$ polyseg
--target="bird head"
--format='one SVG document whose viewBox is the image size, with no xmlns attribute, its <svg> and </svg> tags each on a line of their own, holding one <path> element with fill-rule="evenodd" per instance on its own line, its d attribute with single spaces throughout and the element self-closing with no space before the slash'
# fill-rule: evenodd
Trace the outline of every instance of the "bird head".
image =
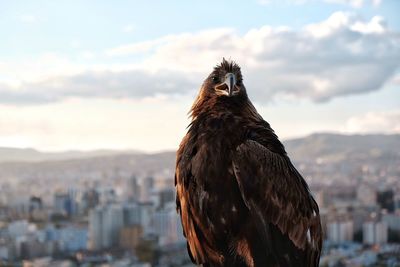
<svg viewBox="0 0 400 267">
<path fill-rule="evenodd" d="M 192 118 L 196 118 L 203 111 L 212 109 L 217 105 L 227 106 L 231 107 L 247 101 L 248 99 L 245 87 L 243 84 L 243 80 L 240 68 L 235 62 L 223 59 L 221 63 L 215 67 L 205 80 L 193 105 L 190 112 Z"/>
<path fill-rule="evenodd" d="M 220 64 L 216 66 L 212 72 L 207 78 L 204 83 L 202 90 L 206 90 L 203 92 L 211 96 L 232 97 L 245 93 L 245 89 L 240 68 L 236 63 L 232 61 L 228 61 L 223 58 L 223 60 Z"/>
</svg>

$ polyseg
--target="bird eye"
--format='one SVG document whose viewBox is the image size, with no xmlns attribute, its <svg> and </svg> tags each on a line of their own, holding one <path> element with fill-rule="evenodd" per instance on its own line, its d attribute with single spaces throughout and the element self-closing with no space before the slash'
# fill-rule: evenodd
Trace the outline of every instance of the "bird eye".
<svg viewBox="0 0 400 267">
<path fill-rule="evenodd" d="M 217 76 L 212 76 L 211 79 L 214 83 L 217 83 L 219 81 L 219 77 Z"/>
</svg>

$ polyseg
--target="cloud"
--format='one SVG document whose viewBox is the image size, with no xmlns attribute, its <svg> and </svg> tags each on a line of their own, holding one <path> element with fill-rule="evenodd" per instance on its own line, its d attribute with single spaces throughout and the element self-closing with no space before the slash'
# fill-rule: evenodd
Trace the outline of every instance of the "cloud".
<svg viewBox="0 0 400 267">
<path fill-rule="evenodd" d="M 105 51 L 104 60 L 116 61 L 135 57 L 131 64 L 112 64 L 77 66 L 77 70 L 73 72 L 73 63 L 64 59 L 65 63 L 59 64 L 52 58 L 51 65 L 68 69 L 68 74 L 63 75 L 54 71 L 54 67 L 48 67 L 49 75 L 40 74 L 43 78 L 29 79 L 18 75 L 13 86 L 0 80 L 0 101 L 4 103 L 37 103 L 61 100 L 68 97 L 139 98 L 157 95 L 192 94 L 197 91 L 202 81 L 217 63 L 224 57 L 233 59 L 241 65 L 249 95 L 263 104 L 277 97 L 306 98 L 318 102 L 327 101 L 336 97 L 364 93 L 381 89 L 398 71 L 400 64 L 400 34 L 388 29 L 383 18 L 377 16 L 368 21 L 349 13 L 337 12 L 324 21 L 295 30 L 285 27 L 276 27 L 264 26 L 242 34 L 231 28 L 212 29 L 193 33 L 186 33 L 164 36 L 153 40 L 123 45 Z M 0 63 L 0 69 L 8 70 L 10 65 Z M 29 71 L 25 70 L 26 75 L 33 75 Z M 45 61 L 39 61 L 43 65 Z"/>
<path fill-rule="evenodd" d="M 400 110 L 392 110 L 394 111 L 376 112 L 369 112 L 365 114 L 349 118 L 346 123 L 343 130 L 344 132 L 355 133 L 400 133 Z"/>
<path fill-rule="evenodd" d="M 355 8 L 360 8 L 367 4 L 371 4 L 373 6 L 379 6 L 382 2 L 382 0 L 368 0 L 370 1 L 362 0 L 324 0 L 325 2 L 330 3 L 340 4 L 349 5 Z"/>
<path fill-rule="evenodd" d="M 50 103 L 46 105 L 21 107 L 17 106 L 0 106 L 0 146 L 13 147 L 32 147 L 47 150 L 61 150 L 78 149 L 89 150 L 101 148 L 120 149 L 132 148 L 147 151 L 155 151 L 176 149 L 179 144 L 180 139 L 185 133 L 189 122 L 183 114 L 187 114 L 190 98 L 177 97 L 174 101 L 161 97 L 154 97 L 139 100 L 129 99 L 124 100 L 116 99 L 71 99 L 61 102 Z"/>
<path fill-rule="evenodd" d="M 56 76 L 37 82 L 20 84 L 17 89 L 9 90 L 5 84 L 0 84 L 0 98 L 3 103 L 24 104 L 37 104 L 58 101 L 67 98 L 81 97 L 82 98 L 93 98 L 97 97 L 104 98 L 134 98 L 139 99 L 159 94 L 163 95 L 186 94 L 193 88 L 194 84 L 190 80 L 191 74 L 184 76 L 180 71 L 179 73 L 167 70 L 154 72 L 149 72 L 142 70 L 130 70 L 126 71 L 88 71 L 77 75 L 69 76 Z"/>
</svg>

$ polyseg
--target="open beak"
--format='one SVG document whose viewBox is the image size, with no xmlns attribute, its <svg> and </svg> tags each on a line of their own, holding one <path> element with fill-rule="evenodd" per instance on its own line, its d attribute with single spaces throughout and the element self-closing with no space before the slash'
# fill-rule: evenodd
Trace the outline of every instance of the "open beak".
<svg viewBox="0 0 400 267">
<path fill-rule="evenodd" d="M 225 81 L 217 86 L 216 85 L 216 89 L 221 90 L 223 90 L 225 95 L 232 96 L 233 94 L 233 92 L 236 85 L 236 78 L 234 74 L 232 73 L 227 73 L 225 76 Z"/>
</svg>

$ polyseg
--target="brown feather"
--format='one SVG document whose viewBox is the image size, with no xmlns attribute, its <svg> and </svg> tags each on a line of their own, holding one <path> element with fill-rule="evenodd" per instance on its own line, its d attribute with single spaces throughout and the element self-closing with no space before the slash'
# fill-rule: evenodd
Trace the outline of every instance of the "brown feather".
<svg viewBox="0 0 400 267">
<path fill-rule="evenodd" d="M 283 146 L 268 123 L 259 115 L 247 96 L 239 66 L 234 63 L 224 60 L 210 75 L 204 82 L 190 112 L 192 119 L 188 132 L 182 141 L 177 153 L 175 182 L 177 193 L 176 197 L 177 209 L 182 221 L 183 231 L 188 243 L 188 251 L 195 263 L 207 266 L 292 266 L 314 267 L 318 266 L 322 242 L 321 228 L 318 207 L 310 193 L 307 184 L 291 163 Z M 236 96 L 227 96 L 216 93 L 214 79 L 219 83 L 227 72 L 234 73 L 240 90 Z"/>
</svg>

